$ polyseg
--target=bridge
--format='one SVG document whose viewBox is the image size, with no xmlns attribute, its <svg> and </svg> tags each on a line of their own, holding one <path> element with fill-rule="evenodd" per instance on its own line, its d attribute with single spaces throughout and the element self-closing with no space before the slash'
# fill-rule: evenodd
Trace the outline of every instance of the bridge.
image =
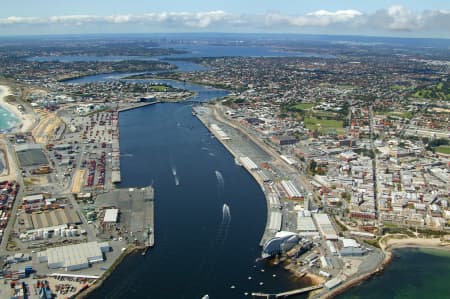
<svg viewBox="0 0 450 299">
<path fill-rule="evenodd" d="M 253 297 L 268 298 L 268 299 L 273 298 L 283 298 L 304 293 L 323 288 L 323 284 L 319 284 L 321 285 L 312 286 L 299 289 L 295 289 L 293 290 L 275 294 L 268 294 L 259 292 L 255 292 L 251 294 Z"/>
</svg>

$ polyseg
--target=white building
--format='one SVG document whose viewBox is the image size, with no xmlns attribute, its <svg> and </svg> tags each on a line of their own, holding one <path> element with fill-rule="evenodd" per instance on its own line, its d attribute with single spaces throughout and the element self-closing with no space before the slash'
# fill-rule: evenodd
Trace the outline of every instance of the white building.
<svg viewBox="0 0 450 299">
<path fill-rule="evenodd" d="M 318 214 L 313 214 L 313 218 L 322 237 L 326 239 L 327 240 L 337 240 L 338 236 L 327 214 L 321 213 L 316 213 Z"/>
<path fill-rule="evenodd" d="M 118 214 L 119 210 L 117 209 L 107 209 L 105 212 L 104 218 L 103 222 L 106 223 L 117 223 L 118 218 Z"/>
<path fill-rule="evenodd" d="M 50 248 L 37 254 L 37 258 L 40 263 L 47 262 L 48 268 L 52 269 L 63 268 L 67 271 L 73 271 L 88 268 L 90 264 L 100 262 L 104 260 L 103 253 L 107 252 L 111 249 L 107 242 L 100 243 L 96 242 L 87 242 L 89 243 L 84 243 L 65 246 Z"/>
</svg>

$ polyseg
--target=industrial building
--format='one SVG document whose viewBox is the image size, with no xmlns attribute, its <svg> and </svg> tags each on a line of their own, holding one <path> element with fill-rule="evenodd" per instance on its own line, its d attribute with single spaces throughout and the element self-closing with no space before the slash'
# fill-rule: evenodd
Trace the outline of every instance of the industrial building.
<svg viewBox="0 0 450 299">
<path fill-rule="evenodd" d="M 71 208 L 66 208 L 62 209 L 60 208 L 58 209 L 28 213 L 24 214 L 21 218 L 23 221 L 23 226 L 24 230 L 42 229 L 46 229 L 50 227 L 65 225 L 77 225 L 82 223 L 80 218 L 75 209 Z"/>
<path fill-rule="evenodd" d="M 269 223 L 267 227 L 267 229 L 273 231 L 277 231 L 277 232 L 281 230 L 282 220 L 282 213 L 279 211 L 273 211 L 271 212 L 270 213 L 270 218 Z"/>
<path fill-rule="evenodd" d="M 297 143 L 298 141 L 295 137 L 291 136 L 284 135 L 278 136 L 279 135 L 275 135 L 271 137 L 272 142 L 277 145 L 283 146 L 284 145 L 292 145 Z"/>
<path fill-rule="evenodd" d="M 103 222 L 106 223 L 117 223 L 118 219 L 118 215 L 119 211 L 118 209 L 109 209 L 105 210 L 105 213 Z"/>
<path fill-rule="evenodd" d="M 253 170 L 257 170 L 258 168 L 258 166 L 248 157 L 240 157 L 239 159 L 242 164 L 246 169 Z"/>
<path fill-rule="evenodd" d="M 298 190 L 290 180 L 284 180 L 280 182 L 283 188 L 286 192 L 289 199 L 302 199 L 303 197 L 302 193 Z"/>
<path fill-rule="evenodd" d="M 342 243 L 342 246 L 339 252 L 341 256 L 362 256 L 365 252 L 362 248 L 360 244 L 355 241 L 354 239 L 343 238 L 341 239 Z"/>
<path fill-rule="evenodd" d="M 88 268 L 91 264 L 103 261 L 104 259 L 103 254 L 110 251 L 110 247 L 108 242 L 99 243 L 97 242 L 90 242 L 88 243 L 84 243 L 71 245 L 52 248 L 48 248 L 47 250 L 37 253 L 38 262 L 42 263 L 47 262 L 48 268 L 52 269 L 63 268 L 67 271 L 73 271 Z"/>
<path fill-rule="evenodd" d="M 322 237 L 327 240 L 332 240 L 334 241 L 338 240 L 338 236 L 327 214 L 321 213 L 315 213 L 317 214 L 313 214 L 313 218 Z"/>
<path fill-rule="evenodd" d="M 20 145 L 16 145 L 15 149 L 17 154 L 18 159 L 20 163 L 21 167 L 25 167 L 41 165 L 47 165 L 49 164 L 48 160 L 43 151 L 41 145 L 33 144 L 22 144 Z"/>
<path fill-rule="evenodd" d="M 222 140 L 230 140 L 231 138 L 216 124 L 211 124 L 211 128 L 216 135 Z"/>
<path fill-rule="evenodd" d="M 305 210 L 306 211 L 299 211 L 297 215 L 297 229 L 300 236 L 314 236 L 319 235 L 316 225 L 315 225 L 310 212 Z"/>
</svg>

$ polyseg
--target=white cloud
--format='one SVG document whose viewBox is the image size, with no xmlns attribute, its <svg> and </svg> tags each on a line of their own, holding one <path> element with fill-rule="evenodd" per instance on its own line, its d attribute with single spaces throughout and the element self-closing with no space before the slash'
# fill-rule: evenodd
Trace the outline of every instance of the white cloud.
<svg viewBox="0 0 450 299">
<path fill-rule="evenodd" d="M 440 32 L 447 36 L 450 36 L 450 10 L 430 10 L 419 12 L 414 12 L 402 6 L 395 5 L 388 8 L 379 10 L 371 14 L 366 14 L 354 9 L 332 11 L 320 10 L 302 15 L 288 15 L 279 13 L 269 12 L 263 15 L 253 15 L 231 14 L 221 10 L 201 12 L 158 12 L 144 13 L 139 15 L 129 14 L 104 16 L 86 15 L 74 15 L 43 17 L 25 17 L 11 16 L 0 20 L 0 29 L 9 28 L 20 25 L 28 26 L 33 25 L 51 25 L 58 24 L 68 26 L 86 26 L 98 24 L 105 24 L 111 27 L 118 26 L 140 26 L 151 31 L 153 27 L 171 30 L 216 30 L 231 31 L 243 28 L 247 30 L 297 31 L 303 28 L 327 30 L 339 30 L 344 33 L 349 30 L 357 31 L 392 32 L 402 31 L 421 32 Z"/>
<path fill-rule="evenodd" d="M 305 15 L 299 16 L 291 16 L 283 15 L 275 13 L 270 13 L 266 15 L 265 23 L 269 26 L 278 25 L 286 25 L 298 27 L 324 27 L 335 24 L 342 23 L 349 23 L 353 22 L 356 18 L 362 15 L 362 13 L 358 11 L 354 10 L 339 10 L 335 12 L 332 12 L 324 10 L 320 10 L 318 11 L 309 13 Z"/>
</svg>

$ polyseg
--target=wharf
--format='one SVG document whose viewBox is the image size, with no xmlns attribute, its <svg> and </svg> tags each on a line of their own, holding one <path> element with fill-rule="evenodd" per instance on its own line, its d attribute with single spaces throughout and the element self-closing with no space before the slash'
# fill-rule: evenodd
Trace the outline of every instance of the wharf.
<svg viewBox="0 0 450 299">
<path fill-rule="evenodd" d="M 152 186 L 146 186 L 148 187 L 139 188 L 117 189 L 104 193 L 98 195 L 95 205 L 100 209 L 107 208 L 117 208 L 120 212 L 120 218 L 119 227 L 122 232 L 123 237 L 127 239 L 129 243 L 132 243 L 138 247 L 145 248 L 154 246 L 154 190 Z M 108 236 L 111 232 L 106 231 L 104 235 Z"/>
<path fill-rule="evenodd" d="M 234 143 L 239 143 L 239 141 L 233 139 L 235 136 L 226 135 L 225 139 L 223 133 L 220 133 L 221 129 L 217 131 L 217 125 L 213 127 L 214 123 L 209 119 L 208 120 L 207 112 L 205 112 L 207 108 L 199 106 L 200 107 L 193 107 L 193 115 L 197 117 L 203 124 L 221 143 L 233 156 L 235 159 L 235 161 L 240 161 L 241 157 L 246 156 L 245 154 L 238 152 L 238 150 L 232 147 Z M 262 237 L 260 242 L 260 246 L 264 245 L 266 241 L 273 237 L 276 232 L 269 229 L 269 221 L 271 216 L 271 212 L 269 195 L 264 185 L 264 181 L 260 174 L 261 170 L 257 169 L 251 169 L 249 165 L 244 163 L 240 163 L 257 182 L 260 186 L 264 194 L 267 204 L 267 220 L 265 229 Z M 222 122 L 216 118 L 213 120 L 225 128 L 227 128 L 228 124 Z M 246 140 L 247 143 L 251 143 L 258 148 L 259 146 L 251 141 L 248 137 Z M 239 132 L 241 131 L 234 127 L 230 127 L 234 129 Z M 271 159 L 268 156 L 266 160 Z M 213 117 L 212 113 L 210 117 Z"/>
<path fill-rule="evenodd" d="M 317 286 L 312 286 L 293 290 L 275 294 L 269 294 L 258 292 L 257 292 L 250 294 L 254 297 L 271 298 L 284 298 L 305 293 L 315 290 L 323 288 L 323 285 L 315 285 Z"/>
<path fill-rule="evenodd" d="M 112 184 L 119 183 L 121 182 L 120 163 L 120 155 L 119 132 L 119 118 L 118 111 L 114 111 L 113 113 L 112 120 L 112 155 L 111 153 L 112 161 L 112 167 L 111 180 Z"/>
</svg>

